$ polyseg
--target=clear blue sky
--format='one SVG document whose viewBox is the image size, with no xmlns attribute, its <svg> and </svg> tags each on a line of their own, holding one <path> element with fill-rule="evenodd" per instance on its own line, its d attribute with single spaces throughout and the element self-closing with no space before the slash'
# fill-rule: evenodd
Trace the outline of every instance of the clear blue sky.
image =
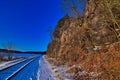
<svg viewBox="0 0 120 80">
<path fill-rule="evenodd" d="M 47 49 L 47 46 L 50 40 L 49 34 L 47 31 L 49 26 L 55 27 L 55 24 L 56 26 L 58 20 L 63 16 L 63 14 L 61 10 L 61 7 L 60 0 L 0 0 L 0 48 L 3 48 L 2 44 L 7 44 L 7 42 L 12 41 L 17 50 L 28 51 L 43 51 Z"/>
</svg>

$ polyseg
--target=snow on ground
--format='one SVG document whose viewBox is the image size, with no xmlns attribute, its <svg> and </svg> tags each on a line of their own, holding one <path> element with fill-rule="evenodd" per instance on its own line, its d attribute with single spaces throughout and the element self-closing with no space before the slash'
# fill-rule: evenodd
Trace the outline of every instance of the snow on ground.
<svg viewBox="0 0 120 80">
<path fill-rule="evenodd" d="M 74 80 L 73 77 L 74 73 L 67 73 L 65 72 L 75 67 L 81 67 L 78 65 L 74 65 L 70 67 L 68 67 L 65 65 L 60 65 L 58 66 L 54 64 L 54 61 L 50 61 L 53 59 L 51 58 L 46 58 L 45 56 L 45 58 L 50 64 L 52 71 L 57 79 L 58 80 Z"/>
<path fill-rule="evenodd" d="M 57 80 L 54 75 L 51 68 L 50 64 L 48 63 L 44 57 L 44 55 L 39 61 L 40 67 L 38 73 L 38 80 Z"/>
<path fill-rule="evenodd" d="M 66 71 L 72 69 L 70 68 L 75 67 L 73 66 L 68 68 L 67 66 L 62 65 L 58 67 L 57 66 L 57 70 L 61 73 L 60 74 L 64 80 L 75 80 L 71 77 L 75 74 L 73 73 L 74 74 L 66 73 Z"/>
<path fill-rule="evenodd" d="M 58 80 L 75 80 L 73 78 L 74 72 L 73 74 L 69 73 L 67 73 L 65 72 L 73 67 L 69 67 L 68 69 L 68 67 L 64 65 L 58 66 L 52 65 L 54 73 L 56 74 L 54 75 L 60 79 Z"/>
</svg>

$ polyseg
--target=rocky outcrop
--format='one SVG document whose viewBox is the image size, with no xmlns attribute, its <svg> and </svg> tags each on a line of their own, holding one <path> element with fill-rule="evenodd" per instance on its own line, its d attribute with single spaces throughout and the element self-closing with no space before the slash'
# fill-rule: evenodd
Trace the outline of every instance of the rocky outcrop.
<svg viewBox="0 0 120 80">
<path fill-rule="evenodd" d="M 70 17 L 66 15 L 60 20 L 59 21 L 57 26 L 53 34 L 54 38 L 50 44 L 49 44 L 47 52 L 47 57 L 50 57 L 55 59 L 55 63 L 58 65 L 67 65 L 69 66 L 78 64 L 82 64 L 83 68 L 77 70 L 74 76 L 74 77 L 76 80 L 80 80 L 84 79 L 86 80 L 94 77 L 94 79 L 100 78 L 101 79 L 105 79 L 109 80 L 117 78 L 116 79 L 120 76 L 120 75 L 116 75 L 119 74 L 120 68 L 118 65 L 120 65 L 119 61 L 120 61 L 120 59 L 118 59 L 120 56 L 120 55 L 116 53 L 120 53 L 120 47 L 119 43 L 114 44 L 114 46 L 109 44 L 112 44 L 118 41 L 119 41 L 119 28 L 114 25 L 118 24 L 119 26 L 120 22 L 119 24 L 120 19 L 116 19 L 117 23 L 116 24 L 112 18 L 113 18 L 110 14 L 107 7 L 106 6 L 104 0 L 88 0 L 85 10 L 85 11 L 84 15 L 76 18 Z M 112 12 L 115 15 L 120 12 L 119 8 L 111 6 L 111 11 L 116 8 L 118 12 Z M 77 74 L 83 71 L 87 72 L 86 73 L 83 77 L 83 75 L 79 75 Z M 111 63 L 109 63 L 109 58 L 110 60 Z M 114 63 L 115 61 L 114 66 L 113 65 L 113 61 Z M 118 29 L 118 31 L 115 30 Z M 92 75 L 92 76 L 89 75 L 93 74 Z M 105 47 L 108 46 L 110 47 Z M 114 60 L 113 58 L 114 55 Z M 115 67 L 116 65 L 116 68 L 113 67 Z M 113 73 L 115 74 L 110 74 Z"/>
</svg>

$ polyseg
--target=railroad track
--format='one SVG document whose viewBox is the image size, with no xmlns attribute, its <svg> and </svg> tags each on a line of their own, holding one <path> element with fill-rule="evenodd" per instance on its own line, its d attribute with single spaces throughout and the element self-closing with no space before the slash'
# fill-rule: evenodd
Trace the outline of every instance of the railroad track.
<svg viewBox="0 0 120 80">
<path fill-rule="evenodd" d="M 27 59 L 19 59 L 21 60 L 17 60 L 10 63 L 5 64 L 3 68 L 3 66 L 0 67 L 0 71 L 2 71 L 8 68 L 17 64 L 26 60 Z"/>
<path fill-rule="evenodd" d="M 35 57 L 31 57 L 33 58 L 29 58 L 16 64 L 2 70 L 0 70 L 0 80 L 11 80 L 12 76 L 13 77 L 23 69 L 29 64 L 37 58 Z"/>
</svg>

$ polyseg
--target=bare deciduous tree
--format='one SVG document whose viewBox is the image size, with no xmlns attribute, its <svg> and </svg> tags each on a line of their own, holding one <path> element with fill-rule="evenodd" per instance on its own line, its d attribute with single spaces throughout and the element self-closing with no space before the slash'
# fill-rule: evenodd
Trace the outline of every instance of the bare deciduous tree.
<svg viewBox="0 0 120 80">
<path fill-rule="evenodd" d="M 103 5 L 102 6 L 106 11 L 107 15 L 106 13 L 106 17 L 112 25 L 110 26 L 111 25 L 108 26 L 115 34 L 118 40 L 120 40 L 120 22 L 119 18 L 120 14 L 120 0 L 103 0 L 102 3 Z"/>
<path fill-rule="evenodd" d="M 2 61 L 4 57 L 4 53 L 2 52 L 0 52 L 0 63 Z"/>
<path fill-rule="evenodd" d="M 12 50 L 16 49 L 15 48 L 12 42 L 8 42 L 8 43 L 3 45 L 3 48 L 7 50 L 8 58 L 8 60 L 12 60 L 12 52 L 13 54 Z"/>
<path fill-rule="evenodd" d="M 65 11 L 67 15 L 68 13 L 70 17 L 71 16 L 77 17 L 81 15 L 82 14 L 87 0 L 62 0 L 62 7 L 63 11 Z"/>
<path fill-rule="evenodd" d="M 54 31 L 52 27 L 50 26 L 49 25 L 48 30 L 50 37 L 51 42 L 53 39 L 53 31 Z"/>
</svg>

